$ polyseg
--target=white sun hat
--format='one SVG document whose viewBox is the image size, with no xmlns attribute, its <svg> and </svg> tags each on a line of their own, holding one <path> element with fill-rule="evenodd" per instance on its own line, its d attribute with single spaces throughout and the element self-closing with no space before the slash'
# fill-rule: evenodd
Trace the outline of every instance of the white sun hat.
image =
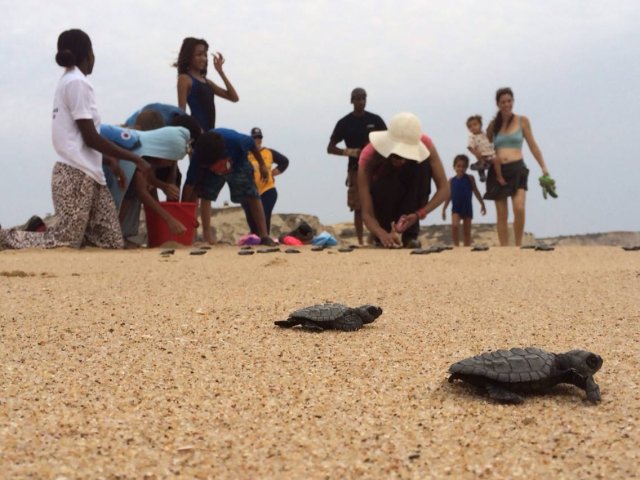
<svg viewBox="0 0 640 480">
<path fill-rule="evenodd" d="M 388 130 L 384 131 L 377 131 L 369 133 L 369 139 L 375 150 L 384 157 L 387 158 L 393 154 L 397 155 L 406 159 L 415 161 L 419 163 L 425 160 L 430 156 L 430 152 L 421 141 L 422 131 L 420 120 L 414 114 L 406 112 L 395 114 L 390 121 Z"/>
</svg>

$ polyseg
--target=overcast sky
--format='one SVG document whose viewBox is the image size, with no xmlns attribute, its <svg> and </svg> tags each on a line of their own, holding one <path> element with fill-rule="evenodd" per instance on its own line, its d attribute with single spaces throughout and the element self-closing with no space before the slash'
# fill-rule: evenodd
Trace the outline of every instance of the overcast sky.
<svg viewBox="0 0 640 480">
<path fill-rule="evenodd" d="M 541 170 L 527 149 L 524 158 L 530 169 L 526 230 L 540 236 L 622 230 L 640 230 L 638 141 L 640 126 L 640 9 L 637 0 L 495 1 L 268 1 L 67 1 L 0 1 L 0 106 L 0 144 L 5 152 L 0 160 L 0 224 L 9 226 L 24 222 L 31 215 L 53 212 L 49 180 L 56 157 L 49 138 L 53 94 L 62 70 L 54 61 L 58 34 L 69 28 L 81 28 L 91 36 L 97 61 L 91 77 L 103 123 L 121 123 L 134 111 L 150 102 L 176 103 L 176 71 L 172 66 L 184 36 L 202 37 L 226 56 L 225 70 L 240 96 L 239 104 L 217 99 L 218 125 L 248 133 L 253 125 L 263 128 L 264 144 L 290 157 L 290 169 L 277 179 L 279 199 L 274 212 L 316 214 L 325 225 L 353 219 L 346 206 L 346 157 L 326 155 L 328 140 L 336 121 L 351 110 L 348 93 L 358 85 L 368 90 L 368 109 L 387 120 L 401 110 L 415 113 L 439 150 L 449 177 L 453 174 L 452 157 L 466 151 L 466 117 L 479 112 L 487 123 L 496 111 L 494 96 L 497 87 L 510 86 L 515 92 L 515 112 L 528 116 L 561 198 L 544 201 L 536 182 Z M 489 201 L 487 217 L 481 217 L 475 203 L 476 222 L 495 222 L 495 208 Z M 439 209 L 422 224 L 441 223 Z M 226 187 L 215 207 L 229 197 Z M 221 83 L 212 67 L 209 78 Z"/>
</svg>

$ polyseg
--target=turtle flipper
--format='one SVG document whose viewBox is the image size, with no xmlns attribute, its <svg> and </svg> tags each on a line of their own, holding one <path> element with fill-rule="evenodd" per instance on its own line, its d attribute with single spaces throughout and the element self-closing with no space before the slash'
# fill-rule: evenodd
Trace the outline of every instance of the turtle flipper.
<svg viewBox="0 0 640 480">
<path fill-rule="evenodd" d="M 587 395 L 588 400 L 594 403 L 600 402 L 601 400 L 600 388 L 596 383 L 593 378 L 593 376 L 589 376 L 586 380 L 586 388 L 585 388 Z"/>
<path fill-rule="evenodd" d="M 274 324 L 280 327 L 286 328 L 290 328 L 300 324 L 302 323 L 299 319 L 291 318 L 286 320 L 275 321 Z"/>
<path fill-rule="evenodd" d="M 562 380 L 562 383 L 568 383 L 585 390 L 586 394 L 588 400 L 594 403 L 601 401 L 601 396 L 599 387 L 592 376 L 584 377 L 571 370 L 567 372 L 567 373 Z"/>
<path fill-rule="evenodd" d="M 304 321 L 300 322 L 303 329 L 308 331 L 317 332 L 321 332 L 325 330 L 322 326 L 315 322 L 308 320 L 302 320 Z"/>
<path fill-rule="evenodd" d="M 337 319 L 332 322 L 332 328 L 337 330 L 346 331 L 354 331 L 359 329 L 363 327 L 363 322 L 359 315 L 355 312 L 349 312 L 341 318 Z"/>
<path fill-rule="evenodd" d="M 485 387 L 490 398 L 499 402 L 504 403 L 519 404 L 523 402 L 523 398 L 511 391 L 499 385 L 490 382 L 485 385 Z"/>
</svg>

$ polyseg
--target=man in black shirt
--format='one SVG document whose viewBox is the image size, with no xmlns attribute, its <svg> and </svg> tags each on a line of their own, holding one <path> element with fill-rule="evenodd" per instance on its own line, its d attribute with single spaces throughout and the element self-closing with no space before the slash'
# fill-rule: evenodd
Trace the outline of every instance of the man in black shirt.
<svg viewBox="0 0 640 480">
<path fill-rule="evenodd" d="M 369 132 L 388 129 L 381 117 L 365 110 L 367 94 L 363 88 L 355 88 L 351 93 L 351 101 L 354 110 L 338 121 L 331 136 L 326 153 L 349 157 L 347 183 L 348 189 L 347 204 L 354 213 L 354 225 L 359 244 L 363 245 L 363 223 L 357 185 L 358 158 L 362 149 L 369 143 Z M 347 148 L 338 148 L 337 144 L 343 141 Z"/>
</svg>

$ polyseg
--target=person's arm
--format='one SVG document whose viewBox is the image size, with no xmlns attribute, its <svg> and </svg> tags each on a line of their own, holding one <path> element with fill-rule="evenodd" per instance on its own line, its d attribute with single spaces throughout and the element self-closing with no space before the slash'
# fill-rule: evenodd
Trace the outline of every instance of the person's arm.
<svg viewBox="0 0 640 480">
<path fill-rule="evenodd" d="M 532 154 L 540 166 L 542 170 L 543 175 L 549 175 L 542 153 L 535 140 L 532 132 L 531 125 L 527 117 L 521 115 L 522 126 L 523 130 L 523 134 L 529 148 Z"/>
<path fill-rule="evenodd" d="M 148 182 L 151 187 L 159 189 L 164 193 L 167 198 L 167 201 L 178 201 L 179 195 L 179 188 L 175 184 L 175 182 L 172 183 L 168 182 L 164 182 L 158 179 L 155 175 L 151 175 L 148 179 Z"/>
<path fill-rule="evenodd" d="M 76 123 L 81 133 L 84 143 L 89 147 L 105 155 L 133 162 L 140 171 L 146 176 L 151 175 L 151 166 L 142 158 L 128 150 L 122 148 L 103 137 L 98 133 L 92 119 L 77 119 Z"/>
<path fill-rule="evenodd" d="M 479 150 L 476 146 L 470 145 L 469 144 L 468 149 L 477 159 L 479 162 L 482 158 L 482 156 Z"/>
<path fill-rule="evenodd" d="M 496 180 L 499 184 L 503 186 L 507 184 L 507 183 L 502 174 L 502 160 L 497 157 L 495 157 L 493 163 L 493 167 L 496 173 Z"/>
<path fill-rule="evenodd" d="M 177 85 L 178 107 L 184 111 L 186 111 L 187 103 L 187 98 L 190 92 L 192 85 L 192 79 L 186 74 L 180 74 L 178 77 Z"/>
<path fill-rule="evenodd" d="M 491 120 L 488 126 L 487 125 L 486 135 L 489 141 L 492 143 L 494 142 L 495 133 L 494 130 L 494 120 Z"/>
<path fill-rule="evenodd" d="M 426 204 L 415 212 L 407 215 L 406 223 L 402 226 L 404 231 L 420 220 L 422 220 L 431 212 L 450 197 L 450 189 L 441 160 L 434 144 L 429 145 L 430 156 L 426 161 L 431 163 L 432 178 L 436 186 L 436 192 Z"/>
<path fill-rule="evenodd" d="M 126 183 L 125 175 L 119 164 L 118 160 L 114 157 L 106 155 L 103 155 L 103 165 L 107 166 L 111 171 L 116 179 L 118 185 L 121 191 L 125 189 Z"/>
<path fill-rule="evenodd" d="M 234 103 L 239 101 L 239 97 L 235 89 L 227 77 L 223 70 L 223 65 L 225 61 L 224 57 L 219 51 L 212 55 L 215 70 L 217 71 L 224 83 L 225 89 L 208 80 L 209 84 L 213 87 L 215 95 L 230 101 Z"/>
<path fill-rule="evenodd" d="M 361 149 L 353 148 L 340 148 L 336 146 L 339 141 L 335 141 L 331 139 L 327 147 L 327 153 L 336 155 L 340 156 L 353 157 L 359 157 L 360 153 L 361 153 Z"/>
<path fill-rule="evenodd" d="M 186 232 L 186 227 L 180 222 L 168 213 L 151 194 L 149 190 L 149 184 L 146 178 L 137 171 L 135 172 L 133 180 L 137 195 L 141 202 L 164 220 L 172 233 L 176 235 L 182 234 Z"/>
<path fill-rule="evenodd" d="M 344 135 L 342 131 L 343 129 L 342 125 L 343 121 L 341 119 L 336 125 L 330 139 L 329 143 L 327 147 L 327 153 L 340 156 L 353 157 L 359 157 L 362 149 L 352 148 L 340 148 L 336 145 L 344 140 Z"/>
<path fill-rule="evenodd" d="M 358 170 L 357 177 L 362 216 L 363 221 L 369 231 L 381 242 L 383 246 L 389 248 L 401 246 L 401 242 L 397 235 L 393 235 L 393 228 L 391 233 L 382 228 L 375 217 L 373 206 L 373 201 L 370 192 L 370 183 L 371 179 L 367 166 L 361 164 Z"/>
<path fill-rule="evenodd" d="M 259 149 L 253 144 L 250 150 L 253 154 L 256 160 L 258 161 L 261 179 L 263 182 L 267 182 L 269 178 L 269 171 L 266 165 Z"/>
<path fill-rule="evenodd" d="M 271 170 L 272 175 L 275 176 L 282 174 L 288 168 L 289 162 L 288 158 L 283 155 L 275 150 L 270 149 L 273 157 L 273 161 L 277 166 Z"/>
<path fill-rule="evenodd" d="M 442 214 L 442 220 L 446 220 L 446 211 L 451 199 L 451 194 L 449 193 L 448 197 L 447 197 L 443 207 Z M 449 183 L 450 185 L 450 182 Z"/>
<path fill-rule="evenodd" d="M 475 196 L 479 202 L 481 206 L 481 214 L 484 215 L 486 214 L 486 209 L 482 196 L 479 191 L 476 184 L 474 177 L 470 175 L 467 175 L 470 181 L 472 186 L 472 190 Z M 448 200 L 447 203 L 448 205 Z"/>
</svg>

